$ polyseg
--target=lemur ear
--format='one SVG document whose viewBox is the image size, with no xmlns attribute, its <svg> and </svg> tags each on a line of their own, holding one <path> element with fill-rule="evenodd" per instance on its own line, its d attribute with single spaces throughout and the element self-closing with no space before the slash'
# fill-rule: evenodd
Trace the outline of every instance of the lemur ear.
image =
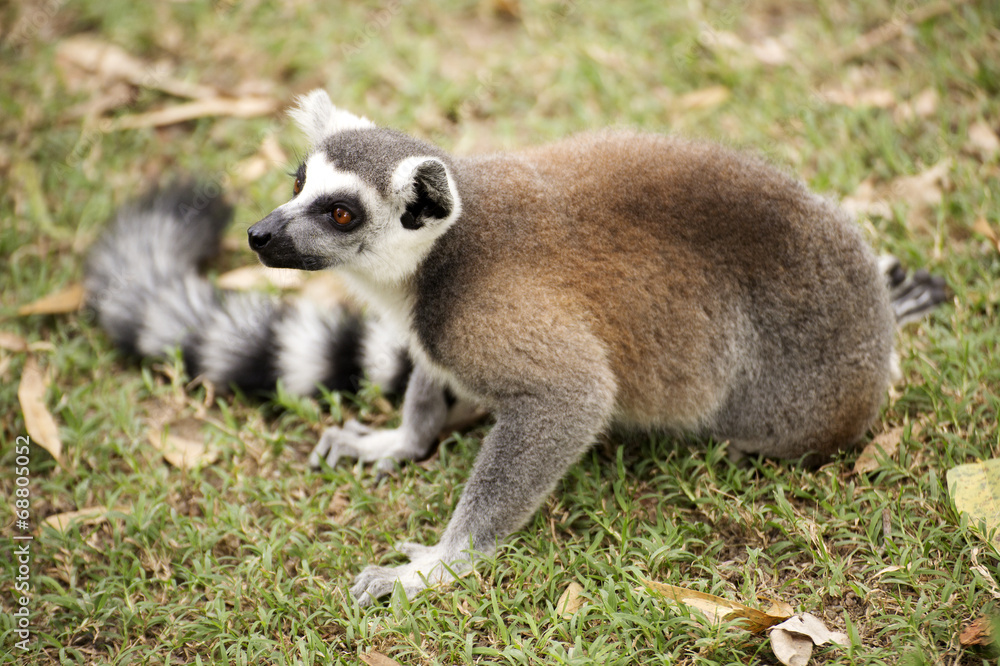
<svg viewBox="0 0 1000 666">
<path fill-rule="evenodd" d="M 405 209 L 400 218 L 403 227 L 410 230 L 418 229 L 427 224 L 441 221 L 453 216 L 458 210 L 460 204 L 457 191 L 446 166 L 441 160 L 429 157 L 412 157 L 401 162 L 393 175 L 393 190 L 405 204 Z"/>
<path fill-rule="evenodd" d="M 332 134 L 349 129 L 359 129 L 375 127 L 374 123 L 367 119 L 339 109 L 334 106 L 325 90 L 316 89 L 297 99 L 297 106 L 289 111 L 290 116 L 305 134 L 311 146 L 315 146 L 326 137 Z"/>
</svg>

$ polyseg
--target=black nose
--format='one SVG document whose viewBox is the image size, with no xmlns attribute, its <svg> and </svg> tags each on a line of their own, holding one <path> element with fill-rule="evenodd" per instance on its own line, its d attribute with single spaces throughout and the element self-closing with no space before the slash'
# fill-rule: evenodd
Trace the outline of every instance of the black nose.
<svg viewBox="0 0 1000 666">
<path fill-rule="evenodd" d="M 272 233 L 264 231 L 257 230 L 256 225 L 248 229 L 248 239 L 250 247 L 253 251 L 258 252 L 260 251 L 268 244 L 272 237 Z"/>
</svg>

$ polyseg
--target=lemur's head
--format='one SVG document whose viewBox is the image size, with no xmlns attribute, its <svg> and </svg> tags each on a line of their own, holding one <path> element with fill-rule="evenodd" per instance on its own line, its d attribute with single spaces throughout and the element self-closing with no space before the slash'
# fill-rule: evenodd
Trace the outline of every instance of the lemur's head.
<svg viewBox="0 0 1000 666">
<path fill-rule="evenodd" d="M 331 267 L 344 267 L 382 283 L 398 282 L 413 273 L 434 242 L 460 214 L 461 204 L 447 154 L 435 147 L 395 131 L 375 126 L 372 122 L 334 107 L 325 91 L 317 89 L 299 99 L 291 115 L 310 141 L 310 152 L 295 174 L 292 198 L 249 229 L 249 244 L 266 266 L 316 270 Z"/>
</svg>

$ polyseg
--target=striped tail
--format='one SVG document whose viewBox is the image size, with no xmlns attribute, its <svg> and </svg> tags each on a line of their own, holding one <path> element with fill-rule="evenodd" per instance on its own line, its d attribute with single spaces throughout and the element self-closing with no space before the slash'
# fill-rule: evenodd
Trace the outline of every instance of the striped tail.
<svg viewBox="0 0 1000 666">
<path fill-rule="evenodd" d="M 881 270 L 885 276 L 890 292 L 891 303 L 898 327 L 919 320 L 935 309 L 938 305 L 950 299 L 951 294 L 943 278 L 929 274 L 926 270 L 920 269 L 908 274 L 896 257 L 884 254 L 879 260 Z"/>
<path fill-rule="evenodd" d="M 320 384 L 330 390 L 356 391 L 363 377 L 382 386 L 384 392 L 402 392 L 412 366 L 400 338 L 375 319 L 365 319 L 345 306 L 325 311 L 305 301 L 287 302 L 261 294 L 218 290 L 198 273 L 201 264 L 219 252 L 222 235 L 232 216 L 232 208 L 210 189 L 188 182 L 152 192 L 142 200 L 123 206 L 90 251 L 84 270 L 88 305 L 96 314 L 98 323 L 122 350 L 145 357 L 161 357 L 178 346 L 190 376 L 202 375 L 222 389 L 233 386 L 248 392 L 273 390 L 279 380 L 288 391 L 302 396 L 314 393 Z"/>
</svg>

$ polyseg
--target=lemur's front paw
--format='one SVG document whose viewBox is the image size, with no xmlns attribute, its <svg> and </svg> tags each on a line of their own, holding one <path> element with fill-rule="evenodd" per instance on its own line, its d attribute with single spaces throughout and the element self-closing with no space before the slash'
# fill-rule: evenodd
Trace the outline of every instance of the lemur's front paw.
<svg viewBox="0 0 1000 666">
<path fill-rule="evenodd" d="M 378 473 L 393 471 L 396 460 L 406 457 L 407 449 L 403 432 L 399 429 L 377 430 L 350 419 L 341 427 L 330 427 L 323 434 L 311 453 L 309 459 L 309 466 L 314 469 L 320 469 L 323 459 L 331 467 L 335 466 L 341 457 L 351 458 L 363 463 L 376 462 Z"/>
<path fill-rule="evenodd" d="M 391 593 L 397 581 L 401 584 L 405 595 L 410 599 L 426 587 L 450 582 L 471 568 L 471 563 L 464 552 L 456 558 L 450 557 L 438 546 L 429 547 L 407 542 L 397 544 L 396 549 L 412 558 L 410 563 L 396 567 L 388 567 L 373 565 L 366 567 L 356 578 L 349 591 L 361 606 L 371 605 L 377 599 Z"/>
</svg>

